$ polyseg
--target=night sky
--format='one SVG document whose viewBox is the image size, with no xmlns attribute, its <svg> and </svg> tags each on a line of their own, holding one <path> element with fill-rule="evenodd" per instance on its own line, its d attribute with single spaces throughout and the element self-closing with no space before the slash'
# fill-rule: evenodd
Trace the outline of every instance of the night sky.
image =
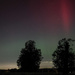
<svg viewBox="0 0 75 75">
<path fill-rule="evenodd" d="M 13 68 L 17 68 L 17 64 L 16 62 L 20 54 L 21 49 L 25 47 L 25 42 L 29 40 L 34 40 L 36 43 L 36 47 L 39 49 L 41 49 L 44 59 L 43 59 L 41 64 L 41 68 L 43 67 L 47 68 L 48 67 L 53 67 L 52 62 L 52 53 L 55 51 L 59 40 L 66 37 L 66 38 L 70 38 L 75 39 L 75 0 L 1 0 L 0 3 L 0 68 L 3 69 Z"/>
</svg>

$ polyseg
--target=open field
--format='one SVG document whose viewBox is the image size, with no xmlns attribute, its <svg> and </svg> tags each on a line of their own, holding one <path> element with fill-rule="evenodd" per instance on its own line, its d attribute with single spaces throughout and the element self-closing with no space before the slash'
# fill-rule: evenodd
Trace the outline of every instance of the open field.
<svg viewBox="0 0 75 75">
<path fill-rule="evenodd" d="M 58 74 L 50 73 L 1 73 L 0 75 L 56 75 Z"/>
<path fill-rule="evenodd" d="M 9 70 L 0 70 L 0 75 L 62 75 L 62 73 L 61 72 L 57 72 L 57 69 L 39 69 L 39 71 L 37 72 L 21 72 L 16 69 L 11 69 Z M 69 75 L 75 75 L 75 71 L 73 69 L 72 73 L 69 73 Z"/>
<path fill-rule="evenodd" d="M 57 75 L 59 74 L 51 73 L 45 73 L 47 72 L 43 73 L 30 73 L 18 72 L 3 72 L 5 73 L 0 73 L 0 75 Z M 71 75 L 75 75 L 75 74 L 68 74 Z M 62 75 L 61 73 L 60 75 Z"/>
</svg>

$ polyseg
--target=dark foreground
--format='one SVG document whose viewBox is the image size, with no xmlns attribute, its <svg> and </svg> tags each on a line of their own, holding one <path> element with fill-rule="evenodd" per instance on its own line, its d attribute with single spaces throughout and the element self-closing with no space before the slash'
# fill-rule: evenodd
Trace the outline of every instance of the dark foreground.
<svg viewBox="0 0 75 75">
<path fill-rule="evenodd" d="M 62 75 L 62 73 L 57 71 L 57 69 L 39 69 L 38 72 L 22 72 L 16 69 L 9 69 L 7 70 L 0 70 L 0 75 Z M 75 75 L 75 71 L 74 70 L 71 74 L 71 72 L 67 75 Z"/>
<path fill-rule="evenodd" d="M 18 72 L 3 72 L 1 73 L 0 74 L 1 75 L 62 75 L 62 74 L 50 73 L 45 73 L 47 72 L 41 73 L 30 73 Z M 72 74 L 68 74 L 71 75 L 75 75 L 74 73 Z"/>
</svg>

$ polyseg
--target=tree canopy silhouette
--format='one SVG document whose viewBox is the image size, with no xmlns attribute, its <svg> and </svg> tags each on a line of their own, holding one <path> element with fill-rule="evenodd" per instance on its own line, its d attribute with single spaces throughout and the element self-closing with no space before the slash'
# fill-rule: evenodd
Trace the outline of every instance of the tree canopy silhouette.
<svg viewBox="0 0 75 75">
<path fill-rule="evenodd" d="M 21 71 L 32 72 L 37 71 L 39 69 L 41 60 L 42 60 L 41 50 L 36 48 L 35 46 L 35 42 L 31 40 L 27 41 L 25 44 L 25 49 L 24 47 L 21 51 L 21 53 L 18 60 L 17 59 L 17 64 L 19 68 Z"/>
<path fill-rule="evenodd" d="M 64 75 L 68 75 L 69 72 L 71 72 L 73 67 L 74 67 L 75 59 L 75 54 L 74 54 L 72 46 L 73 46 L 73 41 L 75 40 L 69 39 L 63 38 L 65 39 L 60 40 L 58 43 L 58 47 L 57 48 L 52 55 L 53 57 L 53 62 L 56 68 L 61 69 L 61 71 Z"/>
</svg>

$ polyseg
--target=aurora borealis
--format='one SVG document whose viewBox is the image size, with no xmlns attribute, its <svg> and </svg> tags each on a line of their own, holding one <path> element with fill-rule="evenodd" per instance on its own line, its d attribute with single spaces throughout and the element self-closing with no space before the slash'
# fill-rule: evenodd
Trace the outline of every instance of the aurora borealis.
<svg viewBox="0 0 75 75">
<path fill-rule="evenodd" d="M 65 31 L 68 32 L 69 32 L 70 25 L 71 19 L 72 12 L 71 14 L 72 10 L 71 12 L 71 5 L 70 1 L 66 0 L 61 0 L 61 8 L 62 12 L 61 10 L 62 16 L 63 26 Z"/>
<path fill-rule="evenodd" d="M 20 53 L 21 49 L 24 48 L 24 45 L 26 41 L 30 40 L 34 40 L 36 43 L 36 47 L 42 50 L 42 54 L 44 58 L 42 61 L 41 67 L 52 67 L 52 54 L 55 49 L 56 49 L 58 41 L 64 37 L 69 38 L 75 39 L 75 0 L 2 0 L 4 1 L 0 1 L 0 68 L 8 69 L 9 68 L 16 68 L 17 66 L 16 62 Z"/>
</svg>

